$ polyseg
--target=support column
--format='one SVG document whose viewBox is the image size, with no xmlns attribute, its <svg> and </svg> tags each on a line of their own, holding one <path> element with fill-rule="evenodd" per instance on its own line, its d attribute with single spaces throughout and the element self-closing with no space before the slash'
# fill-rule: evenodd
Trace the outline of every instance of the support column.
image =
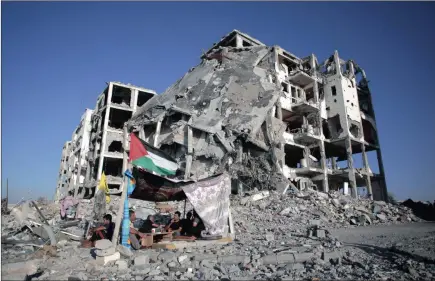
<svg viewBox="0 0 435 281">
<path fill-rule="evenodd" d="M 388 202 L 388 194 L 386 186 L 385 174 L 384 169 L 382 157 L 382 155 L 379 147 L 377 150 L 376 148 L 378 163 L 378 165 L 381 178 L 380 179 L 382 191 L 384 201 Z"/>
<path fill-rule="evenodd" d="M 282 154 L 282 158 L 280 160 L 282 169 L 284 169 L 285 161 L 285 157 L 284 142 L 281 142 L 279 145 L 279 149 L 280 149 Z M 276 106 L 276 115 L 278 119 L 282 121 L 283 118 L 282 113 L 282 106 L 280 102 L 278 102 Z"/>
<path fill-rule="evenodd" d="M 352 195 L 354 198 L 358 198 L 357 188 L 355 174 L 353 162 L 352 152 L 352 148 L 351 141 L 350 137 L 346 137 L 345 141 L 346 147 L 347 156 L 348 164 L 348 170 L 349 170 L 348 174 L 350 186 L 352 191 Z"/>
<path fill-rule="evenodd" d="M 82 158 L 81 154 L 82 154 L 80 149 L 79 156 L 79 161 L 77 175 L 77 182 L 75 183 L 74 190 L 74 198 L 77 198 L 78 192 L 80 186 L 81 170 L 82 162 Z"/>
<path fill-rule="evenodd" d="M 133 113 L 135 113 L 137 109 L 137 104 L 139 91 L 136 89 L 131 89 L 131 93 L 132 97 L 131 101 L 132 105 L 131 108 L 133 109 Z"/>
<path fill-rule="evenodd" d="M 193 119 L 190 119 L 187 125 L 187 149 L 186 162 L 185 175 L 185 179 L 188 179 L 190 176 L 191 167 L 193 158 L 193 132 L 191 126 L 190 127 L 191 121 Z"/>
<path fill-rule="evenodd" d="M 154 147 L 157 147 L 158 143 L 158 139 L 160 134 L 162 122 L 161 118 L 157 123 L 156 127 L 155 136 L 154 134 L 154 139 L 153 143 Z"/>
<path fill-rule="evenodd" d="M 110 82 L 108 91 L 106 107 L 106 111 L 104 119 L 103 130 L 103 135 L 100 147 L 100 158 L 98 172 L 97 176 L 97 180 L 100 180 L 103 168 L 104 156 L 106 144 L 107 132 L 108 125 L 111 107 L 110 107 L 113 89 L 113 84 L 111 83 Z"/>
<path fill-rule="evenodd" d="M 243 147 L 241 143 L 238 148 L 237 157 L 237 163 L 239 163 L 241 165 L 243 161 Z M 243 194 L 243 185 L 241 181 L 239 179 L 238 182 L 238 195 L 242 196 Z"/>
<path fill-rule="evenodd" d="M 312 53 L 310 60 L 310 64 L 313 71 L 314 84 L 313 85 L 314 98 L 318 109 L 318 114 L 317 114 L 319 126 L 319 133 L 320 137 L 319 144 L 321 167 L 323 172 L 323 176 L 322 181 L 323 192 L 329 192 L 329 183 L 328 178 L 326 158 L 326 154 L 324 142 L 323 127 L 322 125 L 323 121 L 321 115 L 321 109 L 319 95 L 319 91 L 317 79 L 317 72 L 316 57 Z"/>
<path fill-rule="evenodd" d="M 310 149 L 308 147 L 304 147 L 304 151 L 303 152 L 304 158 L 306 162 L 307 167 L 308 167 L 312 166 L 310 165 L 310 161 L 311 161 L 309 156 L 310 154 Z"/>
<path fill-rule="evenodd" d="M 335 169 L 333 170 L 337 169 L 337 167 L 336 158 L 334 157 L 331 158 L 332 165 L 332 169 Z"/>
<path fill-rule="evenodd" d="M 369 166 L 368 160 L 364 144 L 361 144 L 362 155 L 363 161 L 364 169 L 366 173 L 365 179 L 367 188 L 370 195 L 370 199 L 373 200 L 373 195 L 371 183 L 371 178 L 369 174 L 370 169 Z"/>
</svg>

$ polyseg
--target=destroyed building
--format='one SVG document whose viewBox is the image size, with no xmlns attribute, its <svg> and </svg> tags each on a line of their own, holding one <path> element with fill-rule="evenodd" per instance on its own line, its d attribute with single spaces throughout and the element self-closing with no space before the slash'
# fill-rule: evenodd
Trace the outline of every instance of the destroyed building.
<svg viewBox="0 0 435 281">
<path fill-rule="evenodd" d="M 82 187 L 85 179 L 85 175 L 87 167 L 86 157 L 89 150 L 89 144 L 91 128 L 91 119 L 94 111 L 91 109 L 86 109 L 80 120 L 79 124 L 73 133 L 71 141 L 66 142 L 62 150 L 61 165 L 55 199 L 56 201 L 64 197 L 69 193 L 77 195 L 80 187 Z M 79 177 L 79 171 L 81 172 Z"/>
<path fill-rule="evenodd" d="M 65 145 L 62 153 L 61 168 L 60 174 L 67 176 L 59 176 L 58 188 L 56 192 L 56 196 L 57 200 L 67 195 L 59 191 L 59 186 L 62 187 L 61 181 L 68 181 L 68 194 L 76 196 L 79 194 L 84 197 L 92 197 L 103 172 L 105 173 L 109 188 L 116 191 L 122 181 L 123 159 L 123 129 L 124 123 L 130 119 L 133 113 L 155 95 L 155 91 L 131 85 L 118 82 L 109 82 L 103 92 L 98 96 L 95 109 L 86 111 L 86 118 L 82 117 L 82 120 L 75 132 L 69 146 Z M 80 183 L 76 180 L 79 169 L 81 172 Z M 72 151 L 73 156 L 69 156 L 68 151 Z"/>
<path fill-rule="evenodd" d="M 69 165 L 70 149 L 71 141 L 66 141 L 62 149 L 61 160 L 58 177 L 58 181 L 56 189 L 55 197 L 55 201 L 58 202 L 63 196 L 62 192 L 66 192 L 66 186 L 67 188 L 69 182 L 68 177 Z"/>
<path fill-rule="evenodd" d="M 128 124 L 128 129 L 144 140 L 176 159 L 179 165 L 178 178 L 197 181 L 228 171 L 234 180 L 234 186 L 241 192 L 244 188 L 271 189 L 284 189 L 289 185 L 300 190 L 309 187 L 326 192 L 341 189 L 346 193 L 348 185 L 353 196 L 358 197 L 358 187 L 365 187 L 372 199 L 387 200 L 387 192 L 375 116 L 367 78 L 363 69 L 353 61 L 340 59 L 337 51 L 323 62 L 319 62 L 314 54 L 300 58 L 278 46 L 269 46 L 235 29 L 201 56 L 202 61 L 163 93 L 152 98 L 134 114 Z M 377 153 L 379 174 L 371 172 L 367 154 L 370 150 Z M 359 153 L 364 167 L 356 168 L 353 160 Z M 336 164 L 346 160 L 345 168 Z"/>
</svg>

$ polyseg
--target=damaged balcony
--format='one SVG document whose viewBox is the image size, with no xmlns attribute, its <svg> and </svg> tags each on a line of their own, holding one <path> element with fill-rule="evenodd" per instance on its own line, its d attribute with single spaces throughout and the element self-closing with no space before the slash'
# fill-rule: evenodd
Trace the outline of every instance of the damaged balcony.
<svg viewBox="0 0 435 281">
<path fill-rule="evenodd" d="M 122 132 L 123 127 L 125 122 L 127 122 L 132 116 L 132 112 L 124 109 L 110 108 L 109 118 L 108 125 L 108 130 L 114 131 L 117 132 Z"/>
<path fill-rule="evenodd" d="M 123 146 L 123 135 L 119 133 L 111 132 L 107 132 L 106 139 L 106 143 L 104 152 L 105 156 L 108 156 L 114 158 L 118 158 L 122 159 L 124 151 Z"/>
<path fill-rule="evenodd" d="M 320 163 L 317 158 L 308 153 L 309 149 L 303 146 L 298 146 L 285 144 L 284 148 L 285 154 L 285 164 L 283 168 L 283 173 L 286 177 L 290 179 L 294 179 L 298 177 L 306 177 L 310 178 L 315 177 L 323 173 Z"/>
<path fill-rule="evenodd" d="M 132 91 L 130 88 L 122 87 L 123 86 L 113 84 L 113 87 L 111 101 L 111 107 L 126 110 L 132 110 L 131 106 L 132 96 Z"/>
<path fill-rule="evenodd" d="M 123 177 L 122 176 L 122 171 L 123 159 L 119 159 L 110 157 L 104 157 L 103 164 L 103 170 L 106 176 L 106 179 L 110 189 L 111 185 L 120 185 L 122 182 Z"/>
<path fill-rule="evenodd" d="M 318 124 L 318 112 L 316 113 L 311 113 L 306 116 L 302 115 L 296 115 L 292 113 L 287 116 L 284 120 L 285 123 L 287 123 L 286 133 L 292 135 L 292 140 L 296 143 L 302 145 L 310 145 L 317 144 L 321 139 L 321 132 L 320 127 Z"/>
</svg>

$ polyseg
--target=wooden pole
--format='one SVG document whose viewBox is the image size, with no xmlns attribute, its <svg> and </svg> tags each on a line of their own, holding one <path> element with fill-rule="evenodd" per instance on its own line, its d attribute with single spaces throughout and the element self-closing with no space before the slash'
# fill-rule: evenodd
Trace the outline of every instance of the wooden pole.
<svg viewBox="0 0 435 281">
<path fill-rule="evenodd" d="M 187 199 L 186 197 L 184 204 L 184 212 L 183 217 L 186 218 L 186 207 Z"/>
<path fill-rule="evenodd" d="M 124 175 L 124 180 L 121 185 L 122 188 L 122 192 L 117 213 L 115 225 L 114 234 L 112 238 L 112 243 L 114 247 L 116 247 L 119 241 L 119 236 L 121 223 L 123 218 L 124 208 L 124 203 L 127 197 L 128 182 L 129 178 L 125 176 Z M 123 165 L 123 174 L 128 167 L 128 156 L 126 150 L 127 150 L 128 136 L 128 132 L 127 127 L 128 126 L 124 125 L 123 148 L 124 146 Z"/>
</svg>

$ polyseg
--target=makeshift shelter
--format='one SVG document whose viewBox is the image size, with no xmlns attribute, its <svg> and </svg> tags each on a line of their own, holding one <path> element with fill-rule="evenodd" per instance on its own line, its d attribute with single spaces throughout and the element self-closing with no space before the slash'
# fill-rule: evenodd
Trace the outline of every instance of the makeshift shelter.
<svg viewBox="0 0 435 281">
<path fill-rule="evenodd" d="M 230 203 L 229 196 L 231 192 L 231 180 L 229 175 L 225 173 L 199 181 L 185 180 L 177 179 L 178 165 L 170 156 L 137 137 L 134 133 L 130 133 L 130 146 L 129 161 L 132 166 L 133 173 L 129 173 L 127 169 L 125 173 L 128 185 L 123 188 L 123 197 L 127 201 L 121 202 L 125 207 L 120 206 L 120 210 L 124 209 L 124 220 L 123 225 L 128 226 L 127 221 L 129 222 L 128 215 L 128 199 L 127 194 L 132 198 L 158 202 L 171 201 L 189 200 L 198 215 L 202 220 L 206 229 L 207 235 L 226 236 L 231 228 L 230 217 Z M 123 134 L 127 134 L 126 128 Z M 123 237 L 127 234 L 123 232 Z M 120 225 L 120 221 L 116 223 Z"/>
</svg>

